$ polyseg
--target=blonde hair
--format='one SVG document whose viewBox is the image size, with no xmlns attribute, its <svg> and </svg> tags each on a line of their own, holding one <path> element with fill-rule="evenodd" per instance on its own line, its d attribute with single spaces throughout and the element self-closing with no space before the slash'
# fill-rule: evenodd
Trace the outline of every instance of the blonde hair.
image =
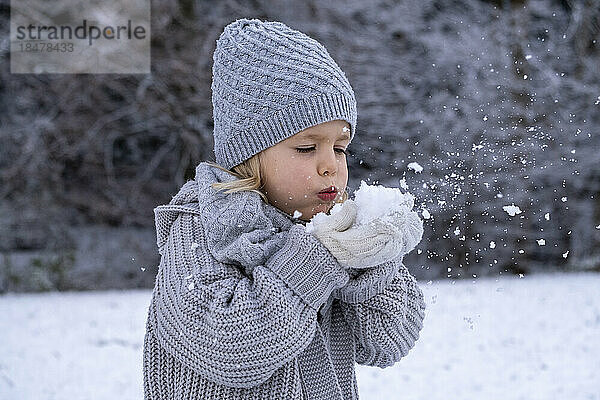
<svg viewBox="0 0 600 400">
<path fill-rule="evenodd" d="M 261 190 L 264 185 L 264 180 L 261 167 L 262 166 L 261 155 L 261 151 L 250 158 L 235 166 L 229 170 L 213 162 L 206 162 L 210 165 L 220 169 L 236 177 L 238 179 L 228 182 L 215 182 L 210 185 L 218 191 L 224 190 L 226 194 L 244 191 L 252 191 L 258 193 L 265 202 L 269 204 L 267 197 Z M 347 188 L 346 187 L 339 203 L 345 202 L 348 198 Z"/>
<path fill-rule="evenodd" d="M 225 168 L 220 165 L 213 162 L 207 162 L 207 164 L 220 169 L 236 177 L 238 179 L 228 182 L 216 182 L 211 184 L 211 186 L 218 191 L 225 190 L 226 194 L 243 191 L 253 191 L 259 194 L 266 203 L 269 203 L 267 197 L 260 189 L 264 186 L 264 182 L 261 171 L 260 153 L 259 153 L 231 168 L 231 170 Z"/>
</svg>

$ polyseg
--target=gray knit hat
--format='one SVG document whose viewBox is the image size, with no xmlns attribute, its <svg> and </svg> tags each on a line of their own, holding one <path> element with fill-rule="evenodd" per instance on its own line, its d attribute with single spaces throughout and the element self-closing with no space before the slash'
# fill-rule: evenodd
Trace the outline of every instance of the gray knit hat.
<svg viewBox="0 0 600 400">
<path fill-rule="evenodd" d="M 355 134 L 357 113 L 354 92 L 345 75 L 323 46 L 314 39 L 279 22 L 271 22 L 245 18 L 236 20 L 225 27 L 217 42 L 213 56 L 212 97 L 214 125 L 214 150 L 217 163 L 226 168 L 235 166 L 263 150 L 309 127 L 325 122 L 338 119 L 347 121 L 351 127 L 351 141 Z"/>
</svg>

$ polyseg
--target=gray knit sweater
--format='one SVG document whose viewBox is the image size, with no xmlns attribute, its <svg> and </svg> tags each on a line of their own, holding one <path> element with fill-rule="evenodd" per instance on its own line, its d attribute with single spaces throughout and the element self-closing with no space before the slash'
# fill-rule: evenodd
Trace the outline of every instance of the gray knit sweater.
<svg viewBox="0 0 600 400">
<path fill-rule="evenodd" d="M 197 166 L 195 179 L 185 183 L 169 204 L 155 208 L 157 243 L 161 259 L 149 310 L 144 343 L 143 364 L 145 399 L 279 399 L 358 399 L 354 362 L 383 368 L 394 364 L 413 347 L 422 327 L 425 305 L 422 292 L 400 258 L 361 272 L 348 273 L 316 238 L 305 231 L 304 223 L 265 203 L 255 191 L 227 194 L 213 190 L 209 184 L 236 179 L 230 175 L 205 163 Z"/>
</svg>

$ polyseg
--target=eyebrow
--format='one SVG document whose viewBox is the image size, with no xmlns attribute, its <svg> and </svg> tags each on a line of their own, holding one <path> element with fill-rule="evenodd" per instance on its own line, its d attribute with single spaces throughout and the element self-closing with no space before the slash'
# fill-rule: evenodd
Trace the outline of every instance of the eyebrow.
<svg viewBox="0 0 600 400">
<path fill-rule="evenodd" d="M 324 138 L 320 135 L 314 134 L 306 134 L 298 138 L 301 139 L 310 138 L 317 139 L 322 139 Z M 350 140 L 350 135 L 346 133 L 340 135 L 337 140 Z"/>
</svg>

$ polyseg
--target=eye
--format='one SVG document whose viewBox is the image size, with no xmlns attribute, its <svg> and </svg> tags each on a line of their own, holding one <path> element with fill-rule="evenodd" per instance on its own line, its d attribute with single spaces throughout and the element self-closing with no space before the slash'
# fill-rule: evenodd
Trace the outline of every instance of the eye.
<svg viewBox="0 0 600 400">
<path fill-rule="evenodd" d="M 302 153 L 307 153 L 311 151 L 315 150 L 315 147 L 312 147 L 308 148 L 296 148 L 297 152 Z M 340 154 L 344 154 L 348 157 L 349 153 L 346 149 L 340 148 L 335 148 L 334 150 Z"/>
</svg>

